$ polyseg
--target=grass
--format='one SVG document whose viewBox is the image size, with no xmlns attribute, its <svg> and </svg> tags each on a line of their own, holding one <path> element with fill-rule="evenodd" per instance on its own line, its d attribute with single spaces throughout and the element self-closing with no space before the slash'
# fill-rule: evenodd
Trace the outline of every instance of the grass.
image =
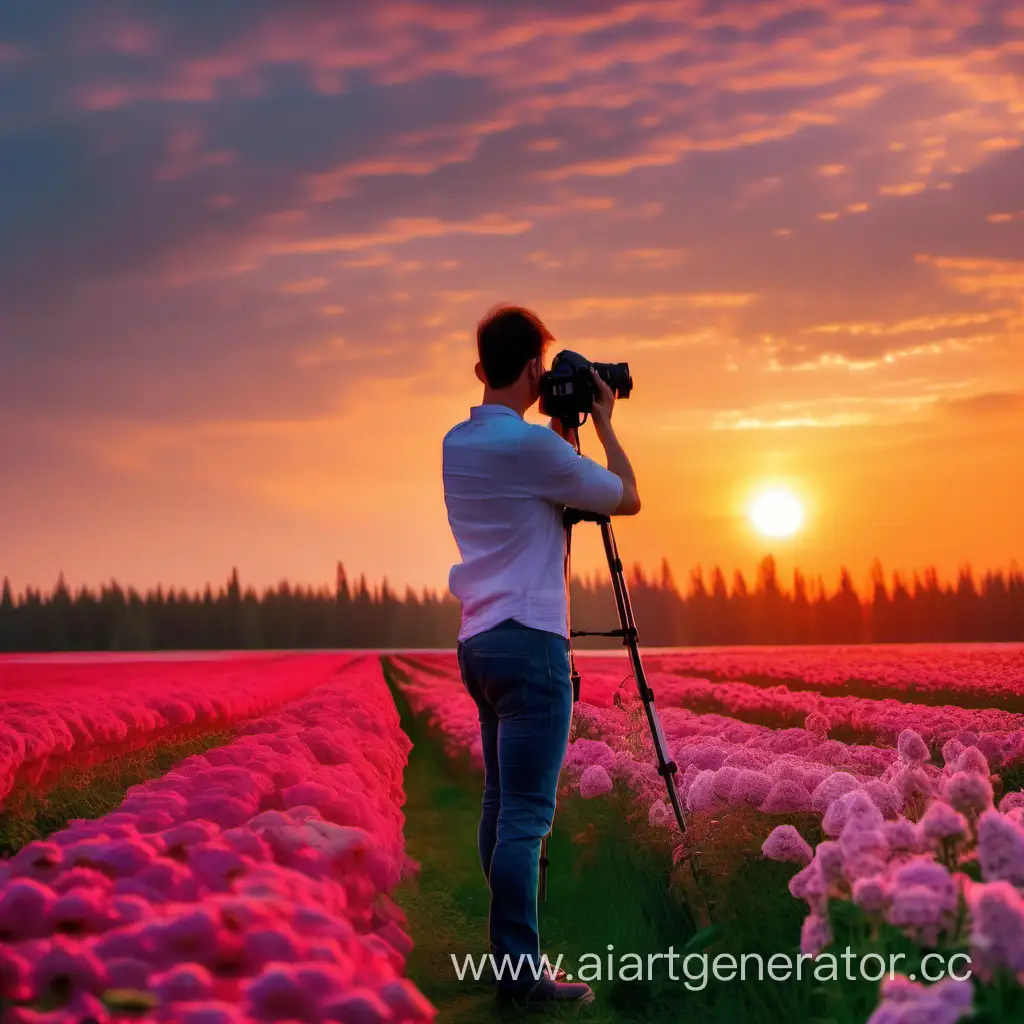
<svg viewBox="0 0 1024 1024">
<path fill-rule="evenodd" d="M 769 1024 L 815 1019 L 822 995 L 812 979 L 787 984 L 771 981 L 726 984 L 710 977 L 702 991 L 687 989 L 681 957 L 691 952 L 761 953 L 765 961 L 774 952 L 797 953 L 803 906 L 791 897 L 785 885 L 794 871 L 756 856 L 764 830 L 753 831 L 750 816 L 692 822 L 687 864 L 673 869 L 670 847 L 627 819 L 628 798 L 622 792 L 587 802 L 577 796 L 560 799 L 550 846 L 549 900 L 540 906 L 542 948 L 553 958 L 561 953 L 570 972 L 585 952 L 606 956 L 612 944 L 616 975 L 624 972 L 620 953 L 637 953 L 646 966 L 648 953 L 680 953 L 672 981 L 665 960 L 655 963 L 653 980 L 591 980 L 597 1001 L 581 1011 L 548 1010 L 549 1016 L 582 1016 L 594 1022 L 647 1022 L 661 1024 L 687 1019 L 715 1024 L 747 1019 Z M 458 981 L 450 957 L 486 953 L 488 893 L 477 859 L 475 840 L 482 780 L 468 765 L 450 760 L 423 720 L 413 716 L 398 687 L 393 687 L 403 726 L 414 743 L 405 777 L 407 851 L 421 866 L 420 876 L 397 892 L 415 942 L 406 972 L 438 1009 L 438 1023 L 486 1024 L 508 1018 L 494 1003 L 491 988 L 483 982 Z M 398 672 L 385 663 L 392 684 Z"/>
<path fill-rule="evenodd" d="M 68 767 L 57 773 L 44 790 L 26 781 L 18 782 L 0 807 L 0 857 L 9 856 L 31 841 L 43 838 L 65 827 L 69 821 L 78 818 L 96 818 L 117 809 L 129 787 L 160 776 L 185 757 L 225 744 L 233 738 L 233 732 L 228 730 L 184 738 L 164 740 L 151 746 L 116 755 L 96 765 L 85 767 Z"/>
</svg>

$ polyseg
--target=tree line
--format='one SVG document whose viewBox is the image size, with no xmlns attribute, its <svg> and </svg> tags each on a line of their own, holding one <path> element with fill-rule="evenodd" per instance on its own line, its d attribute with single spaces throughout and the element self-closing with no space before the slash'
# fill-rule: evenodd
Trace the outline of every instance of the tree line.
<svg viewBox="0 0 1024 1024">
<path fill-rule="evenodd" d="M 208 584 L 200 593 L 157 587 L 143 594 L 115 582 L 71 592 L 62 574 L 49 594 L 30 587 L 15 596 L 6 577 L 0 592 L 0 651 L 360 648 L 455 647 L 461 608 L 451 594 L 407 587 L 400 597 L 385 580 L 371 586 L 364 575 L 352 582 L 339 562 L 334 587 L 295 587 L 284 581 L 261 592 L 240 583 L 237 569 L 216 592 Z M 876 642 L 1024 642 L 1024 573 L 1014 564 L 1008 571 L 987 571 L 978 581 L 968 565 L 953 582 L 942 581 L 932 568 L 905 579 L 895 572 L 888 581 L 878 561 L 873 568 L 871 593 L 858 594 L 848 570 L 842 568 L 836 588 L 827 590 L 820 576 L 809 580 L 797 570 L 788 589 L 781 586 L 773 557 L 764 557 L 751 584 L 736 570 L 730 581 L 718 566 L 706 577 L 702 569 L 693 569 L 683 591 L 678 588 L 666 561 L 653 576 L 637 564 L 626 576 L 642 646 L 776 644 L 851 644 Z M 573 629 L 606 630 L 618 627 L 611 583 L 599 576 L 573 578 L 570 593 Z M 579 638 L 579 648 L 618 646 L 622 641 L 605 638 Z"/>
</svg>

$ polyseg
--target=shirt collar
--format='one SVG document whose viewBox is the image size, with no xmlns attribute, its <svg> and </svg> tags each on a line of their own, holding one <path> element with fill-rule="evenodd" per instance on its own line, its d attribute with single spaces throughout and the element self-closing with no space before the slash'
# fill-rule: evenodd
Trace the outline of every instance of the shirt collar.
<svg viewBox="0 0 1024 1024">
<path fill-rule="evenodd" d="M 514 417 L 518 419 L 522 419 L 519 413 L 507 406 L 499 404 L 482 404 L 470 408 L 470 419 L 479 419 L 494 416 L 506 415 Z"/>
</svg>

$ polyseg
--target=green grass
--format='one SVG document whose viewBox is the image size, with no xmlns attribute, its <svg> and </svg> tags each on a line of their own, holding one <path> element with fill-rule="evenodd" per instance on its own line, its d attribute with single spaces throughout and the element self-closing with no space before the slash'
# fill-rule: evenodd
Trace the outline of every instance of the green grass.
<svg viewBox="0 0 1024 1024">
<path fill-rule="evenodd" d="M 229 730 L 160 742 L 152 746 L 120 754 L 98 764 L 87 767 L 69 767 L 59 772 L 43 790 L 27 781 L 19 781 L 0 807 L 0 857 L 9 856 L 31 841 L 42 838 L 66 826 L 71 819 L 99 817 L 116 809 L 122 801 L 129 787 L 160 776 L 184 758 L 230 742 L 234 733 Z"/>
<path fill-rule="evenodd" d="M 763 834 L 749 830 L 749 817 L 731 823 L 704 821 L 705 837 L 695 826 L 693 859 L 700 883 L 681 884 L 685 871 L 672 868 L 670 847 L 627 817 L 627 794 L 586 801 L 577 796 L 560 799 L 550 849 L 549 895 L 540 912 L 542 948 L 571 971 L 584 952 L 606 956 L 611 943 L 618 973 L 621 953 L 649 954 L 679 952 L 673 982 L 664 959 L 655 965 L 653 980 L 591 980 L 597 1002 L 579 1013 L 594 1022 L 731 1022 L 741 1020 L 783 1024 L 812 1019 L 821 997 L 812 980 L 789 985 L 771 981 L 724 984 L 711 977 L 701 992 L 686 989 L 681 956 L 693 951 L 751 953 L 797 952 L 802 907 L 785 888 L 793 870 L 755 855 Z M 488 893 L 477 859 L 475 840 L 482 780 L 467 764 L 451 761 L 423 721 L 414 717 L 397 687 L 395 695 L 404 728 L 414 743 L 405 777 L 407 851 L 421 866 L 420 876 L 397 893 L 416 945 L 406 971 L 438 1009 L 438 1022 L 489 1022 L 508 1019 L 494 1003 L 491 987 L 482 982 L 458 981 L 450 957 L 486 953 Z M 577 1017 L 575 1010 L 548 1011 L 548 1015 Z M 392 683 L 397 671 L 385 664 Z"/>
</svg>

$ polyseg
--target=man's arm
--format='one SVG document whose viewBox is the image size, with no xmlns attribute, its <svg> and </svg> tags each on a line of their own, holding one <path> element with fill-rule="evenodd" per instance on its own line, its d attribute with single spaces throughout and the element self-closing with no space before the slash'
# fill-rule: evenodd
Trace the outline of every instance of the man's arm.
<svg viewBox="0 0 1024 1024">
<path fill-rule="evenodd" d="M 611 425 L 611 418 L 615 400 L 614 392 L 595 371 L 591 370 L 597 391 L 597 395 L 593 403 L 591 416 L 599 439 L 605 451 L 607 469 L 622 481 L 622 498 L 613 515 L 635 515 L 640 511 L 641 505 L 634 472 L 628 458 Z"/>
<path fill-rule="evenodd" d="M 551 423 L 548 428 L 531 428 L 519 444 L 519 459 L 524 481 L 529 490 L 555 504 L 604 515 L 634 515 L 640 510 L 640 503 L 633 469 L 610 425 L 610 406 L 614 404 L 614 396 L 606 384 L 598 378 L 598 396 L 593 405 L 592 415 L 598 435 L 606 454 L 607 469 L 594 460 L 579 454 Z"/>
<path fill-rule="evenodd" d="M 595 428 L 605 452 L 607 469 L 622 481 L 622 498 L 613 515 L 635 515 L 640 511 L 641 505 L 634 472 L 630 462 L 610 423 L 599 424 L 595 420 Z"/>
</svg>

